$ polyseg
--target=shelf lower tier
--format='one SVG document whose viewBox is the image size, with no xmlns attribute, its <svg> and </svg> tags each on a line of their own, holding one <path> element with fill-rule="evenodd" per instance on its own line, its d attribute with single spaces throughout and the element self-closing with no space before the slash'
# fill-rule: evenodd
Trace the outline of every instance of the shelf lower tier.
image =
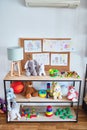
<svg viewBox="0 0 87 130">
<path fill-rule="evenodd" d="M 60 116 L 62 115 L 55 115 L 55 109 L 59 108 L 57 107 L 53 107 L 53 115 L 51 117 L 47 117 L 46 115 L 46 111 L 45 112 L 44 110 L 46 110 L 46 107 L 45 109 L 44 108 L 44 107 L 41 108 L 40 106 L 39 108 L 40 112 L 39 112 L 38 116 L 30 118 L 31 117 L 26 117 L 24 116 L 19 119 L 20 120 L 14 119 L 16 120 L 9 120 L 8 118 L 8 122 L 76 122 L 77 120 L 76 121 L 77 117 L 76 119 L 76 114 L 73 108 L 70 108 L 71 113 L 73 116 L 73 118 L 71 119 L 67 117 L 64 119 L 63 120 Z M 43 110 L 43 112 L 42 113 L 42 108 L 43 108 Z M 64 108 L 64 107 L 63 106 L 63 108 Z"/>
</svg>

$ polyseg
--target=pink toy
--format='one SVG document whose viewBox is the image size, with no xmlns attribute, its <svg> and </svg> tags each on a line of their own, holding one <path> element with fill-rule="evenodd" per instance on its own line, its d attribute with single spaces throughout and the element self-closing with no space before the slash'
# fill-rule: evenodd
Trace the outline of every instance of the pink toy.
<svg viewBox="0 0 87 130">
<path fill-rule="evenodd" d="M 78 95 L 79 95 L 77 91 L 76 91 L 74 86 L 69 86 L 68 94 L 67 97 L 69 100 L 76 101 L 78 100 Z"/>
</svg>

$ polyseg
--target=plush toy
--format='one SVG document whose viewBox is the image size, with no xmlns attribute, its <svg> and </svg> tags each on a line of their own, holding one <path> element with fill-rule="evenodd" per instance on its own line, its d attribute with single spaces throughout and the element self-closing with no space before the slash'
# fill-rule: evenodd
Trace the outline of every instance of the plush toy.
<svg viewBox="0 0 87 130">
<path fill-rule="evenodd" d="M 28 76 L 33 75 L 31 76 L 35 76 L 39 75 L 39 65 L 37 61 L 35 60 L 29 60 L 25 63 L 24 68 L 26 72 L 27 77 Z"/>
<path fill-rule="evenodd" d="M 44 75 L 45 77 L 46 74 L 44 68 L 44 64 L 40 64 L 39 67 L 39 76 Z"/>
<path fill-rule="evenodd" d="M 76 101 L 78 100 L 78 95 L 79 95 L 77 91 L 76 91 L 74 86 L 69 86 L 68 94 L 67 97 L 69 100 Z"/>
<path fill-rule="evenodd" d="M 12 104 L 11 111 L 9 111 L 8 116 L 9 114 L 9 119 L 10 121 L 15 120 L 15 119 L 20 120 L 21 117 L 19 112 L 20 108 L 19 110 L 19 105 L 15 102 L 13 103 Z"/>
<path fill-rule="evenodd" d="M 15 94 L 18 94 L 22 92 L 24 88 L 24 86 L 22 82 L 18 81 L 13 81 L 15 82 L 12 82 L 11 86 L 13 89 Z"/>
<path fill-rule="evenodd" d="M 11 111 L 11 103 L 15 103 L 16 102 L 15 99 L 16 97 L 14 93 L 13 88 L 9 88 L 9 90 L 8 88 L 6 94 L 7 92 L 7 98 L 8 110 Z"/>
<path fill-rule="evenodd" d="M 26 98 L 30 98 L 31 96 L 35 97 L 38 96 L 38 91 L 33 87 L 32 82 L 28 81 L 24 82 L 24 84 L 25 88 L 23 94 Z"/>
<path fill-rule="evenodd" d="M 5 113 L 6 111 L 6 104 L 5 99 L 4 101 L 1 97 L 0 99 L 0 113 Z"/>
<path fill-rule="evenodd" d="M 60 85 L 57 83 L 56 83 L 53 90 L 53 98 L 56 99 L 62 99 L 62 94 Z"/>
</svg>

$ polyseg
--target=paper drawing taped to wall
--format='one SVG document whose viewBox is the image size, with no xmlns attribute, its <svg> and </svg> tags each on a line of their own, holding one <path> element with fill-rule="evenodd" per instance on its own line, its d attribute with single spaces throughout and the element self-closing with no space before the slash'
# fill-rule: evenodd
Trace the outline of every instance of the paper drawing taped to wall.
<svg viewBox="0 0 87 130">
<path fill-rule="evenodd" d="M 54 66 L 67 66 L 68 64 L 68 55 L 66 54 L 51 54 L 51 65 Z"/>
<path fill-rule="evenodd" d="M 49 65 L 49 53 L 39 53 L 37 54 L 33 54 L 33 56 L 32 56 L 34 60 L 38 61 L 39 64 Z"/>
<path fill-rule="evenodd" d="M 27 52 L 41 52 L 41 40 L 24 40 L 24 51 Z"/>
<path fill-rule="evenodd" d="M 61 52 L 73 51 L 72 44 L 71 45 L 71 40 L 50 40 L 44 39 L 43 42 L 43 51 L 46 52 L 60 52 L 63 51 Z"/>
</svg>

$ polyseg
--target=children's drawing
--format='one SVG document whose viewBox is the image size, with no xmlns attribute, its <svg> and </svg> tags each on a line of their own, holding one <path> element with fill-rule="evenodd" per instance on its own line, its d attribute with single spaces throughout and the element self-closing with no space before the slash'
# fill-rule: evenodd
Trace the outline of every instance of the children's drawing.
<svg viewBox="0 0 87 130">
<path fill-rule="evenodd" d="M 41 40 L 24 40 L 24 48 L 25 52 L 41 52 Z"/>
<path fill-rule="evenodd" d="M 43 42 L 43 51 L 46 52 L 62 52 L 73 51 L 72 44 L 71 45 L 71 40 L 48 40 L 44 39 Z"/>
<path fill-rule="evenodd" d="M 49 65 L 49 53 L 37 53 L 39 54 L 34 54 L 32 55 L 33 59 L 34 59 L 40 64 Z"/>
<path fill-rule="evenodd" d="M 67 66 L 68 64 L 68 55 L 66 54 L 51 54 L 51 65 L 54 66 Z"/>
</svg>

